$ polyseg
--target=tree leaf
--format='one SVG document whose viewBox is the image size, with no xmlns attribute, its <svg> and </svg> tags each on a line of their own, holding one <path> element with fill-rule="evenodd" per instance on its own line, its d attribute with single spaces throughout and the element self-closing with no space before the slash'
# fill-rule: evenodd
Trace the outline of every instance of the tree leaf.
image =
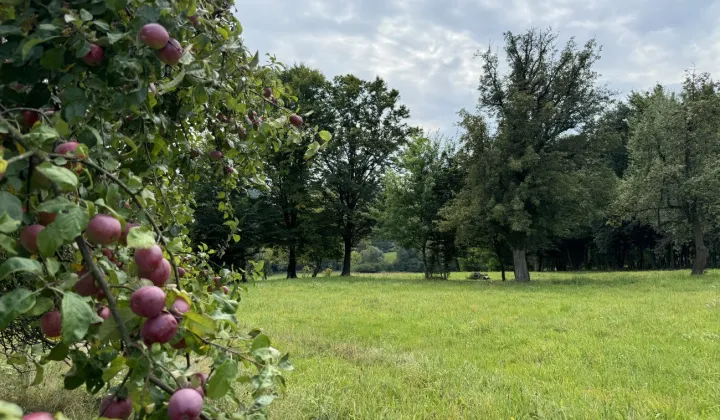
<svg viewBox="0 0 720 420">
<path fill-rule="evenodd" d="M 69 351 L 69 347 L 65 342 L 60 342 L 54 347 L 53 347 L 47 356 L 46 359 L 53 361 L 61 361 L 65 359 L 68 355 Z"/>
<path fill-rule="evenodd" d="M 165 84 L 161 85 L 159 92 L 161 94 L 172 91 L 173 90 L 182 82 L 185 76 L 185 70 L 181 70 L 181 72 L 171 81 Z"/>
<path fill-rule="evenodd" d="M 36 364 L 36 373 L 33 381 L 30 386 L 36 386 L 42 383 L 44 378 L 44 369 L 42 365 Z"/>
<path fill-rule="evenodd" d="M 66 292 L 63 297 L 61 308 L 62 318 L 62 338 L 64 343 L 71 344 L 77 342 L 84 338 L 88 331 L 90 324 L 94 322 L 99 322 L 103 320 L 97 316 L 88 302 L 82 297 L 72 292 Z"/>
<path fill-rule="evenodd" d="M 105 341 L 113 339 L 119 339 L 120 337 L 117 325 L 113 316 L 102 322 L 98 332 L 98 337 L 101 341 Z M 117 307 L 119 315 L 124 325 L 131 331 L 135 329 L 139 323 L 138 317 L 127 307 Z"/>
<path fill-rule="evenodd" d="M 49 179 L 57 184 L 64 191 L 73 191 L 77 186 L 78 182 L 78 178 L 73 172 L 66 168 L 57 166 L 49 162 L 44 162 L 36 167 L 38 171 L 39 171 Z"/>
<path fill-rule="evenodd" d="M 30 310 L 35 304 L 36 299 L 35 294 L 28 290 L 23 288 L 17 288 L 3 295 L 0 299 L 0 330 L 5 328 L 19 316 Z"/>
<path fill-rule="evenodd" d="M 61 70 L 64 66 L 64 57 L 65 53 L 64 49 L 60 48 L 53 48 L 45 51 L 40 59 L 40 63 L 45 69 L 50 70 Z"/>
<path fill-rule="evenodd" d="M 16 196 L 6 191 L 0 191 L 0 215 L 6 214 L 13 219 L 17 220 L 22 221 L 23 217 L 22 203 Z"/>
<path fill-rule="evenodd" d="M 11 218 L 7 213 L 3 213 L 0 217 L 0 232 L 7 233 L 11 233 L 16 231 L 21 224 L 22 221 Z"/>
<path fill-rule="evenodd" d="M 224 397 L 230 389 L 232 384 L 238 373 L 238 362 L 229 359 L 217 368 L 206 384 L 207 397 L 213 399 L 218 399 Z"/>
<path fill-rule="evenodd" d="M 8 255 L 12 256 L 17 255 L 17 248 L 16 241 L 12 238 L 4 234 L 0 234 L 0 248 Z M 2 219 L 8 215 L 3 215 L 0 219 L 0 231 L 2 231 L 2 225 L 3 227 Z"/>
<path fill-rule="evenodd" d="M 50 141 L 59 138 L 59 134 L 52 125 L 46 124 L 43 118 L 43 123 L 34 125 L 29 133 L 24 136 L 31 143 L 40 146 Z"/>
<path fill-rule="evenodd" d="M 152 231 L 144 230 L 140 227 L 134 227 L 129 230 L 127 237 L 127 245 L 129 248 L 140 249 L 147 249 L 151 247 L 156 244 L 155 236 Z"/>
<path fill-rule="evenodd" d="M 119 356 L 113 360 L 110 364 L 103 372 L 102 377 L 103 381 L 108 382 L 112 379 L 121 371 L 125 368 L 126 364 L 126 360 L 123 356 Z"/>
<path fill-rule="evenodd" d="M 37 211 L 40 212 L 57 213 L 70 208 L 77 207 L 77 205 L 66 198 L 61 196 L 62 197 L 56 197 L 42 203 L 37 207 Z"/>
<path fill-rule="evenodd" d="M 108 41 L 111 45 L 119 41 L 127 35 L 126 33 L 111 32 L 107 33 Z"/>
<path fill-rule="evenodd" d="M 9 275 L 16 272 L 28 272 L 40 275 L 42 274 L 42 265 L 38 261 L 26 258 L 18 257 L 11 257 L 0 265 L 0 280 L 4 279 Z"/>
<path fill-rule="evenodd" d="M 37 241 L 40 254 L 44 256 L 52 256 L 58 248 L 64 244 L 70 243 L 74 241 L 76 237 L 80 235 L 87 226 L 89 221 L 87 213 L 77 205 L 73 205 L 70 209 L 58 213 L 55 220 L 39 233 Z"/>
<path fill-rule="evenodd" d="M 321 139 L 325 141 L 327 141 L 331 140 L 332 136 L 329 131 L 323 130 L 318 133 L 318 134 Z"/>
<path fill-rule="evenodd" d="M 91 21 L 93 18 L 92 14 L 86 10 L 85 9 L 81 9 L 80 12 L 80 16 L 83 21 Z"/>
<path fill-rule="evenodd" d="M 270 346 L 270 341 L 269 337 L 264 334 L 259 334 L 254 339 L 251 347 L 251 351 L 254 351 L 261 348 L 266 348 Z"/>
<path fill-rule="evenodd" d="M 20 420 L 23 416 L 23 409 L 19 406 L 13 403 L 9 402 L 0 400 L 0 418 L 10 420 Z M 2 1 L 8 1 L 4 0 Z"/>
<path fill-rule="evenodd" d="M 50 310 L 54 305 L 53 299 L 45 297 L 41 297 L 36 299 L 35 305 L 33 307 L 28 313 L 29 316 L 39 316 Z"/>
<path fill-rule="evenodd" d="M 208 338 L 216 334 L 216 326 L 213 320 L 208 316 L 204 314 L 200 314 L 196 312 L 191 311 L 185 313 L 183 316 L 186 329 L 202 338 Z"/>
<path fill-rule="evenodd" d="M 83 120 L 85 116 L 88 104 L 88 101 L 85 90 L 77 87 L 72 87 L 65 89 L 61 96 L 63 103 L 62 113 L 66 122 L 72 125 L 77 123 Z"/>
<path fill-rule="evenodd" d="M 259 51 L 256 51 L 256 52 L 249 64 L 249 67 L 252 68 L 256 67 L 259 63 Z"/>
</svg>

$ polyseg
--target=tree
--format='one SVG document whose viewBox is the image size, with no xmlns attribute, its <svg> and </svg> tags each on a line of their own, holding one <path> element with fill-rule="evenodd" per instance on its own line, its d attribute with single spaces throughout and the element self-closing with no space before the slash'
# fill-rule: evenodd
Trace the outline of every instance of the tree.
<svg viewBox="0 0 720 420">
<path fill-rule="evenodd" d="M 628 144 L 630 163 L 627 175 L 622 184 L 619 202 L 627 215 L 637 215 L 680 242 L 692 237 L 696 251 L 691 274 L 702 275 L 707 265 L 708 253 L 704 236 L 711 224 L 717 220 L 720 208 L 720 178 L 717 163 L 720 158 L 720 134 L 717 130 L 720 119 L 720 98 L 718 94 L 718 85 L 706 74 L 687 74 L 681 95 L 667 92 L 659 86 L 643 97 L 646 107 L 640 115 L 631 121 L 631 136 Z"/>
<path fill-rule="evenodd" d="M 384 235 L 398 243 L 402 247 L 416 249 L 421 253 L 426 278 L 430 278 L 437 267 L 455 258 L 454 247 L 455 236 L 453 231 L 441 231 L 439 226 L 440 218 L 439 212 L 452 198 L 461 178 L 454 164 L 452 150 L 441 150 L 440 140 L 433 141 L 422 135 L 414 138 L 400 154 L 397 165 L 398 172 L 389 171 L 384 178 L 384 194 L 382 210 L 380 217 L 380 228 Z"/>
<path fill-rule="evenodd" d="M 71 366 L 63 378 L 66 389 L 84 386 L 90 394 L 105 393 L 98 414 L 127 419 L 134 410 L 137 418 L 218 418 L 231 414 L 261 419 L 283 383 L 280 371 L 291 368 L 286 358 L 270 345 L 269 337 L 255 330 L 243 333 L 235 317 L 239 293 L 222 284 L 240 278 L 237 272 L 216 269 L 208 260 L 213 251 L 207 245 L 190 242 L 188 225 L 193 221 L 191 184 L 211 179 L 217 186 L 218 207 L 234 241 L 239 223 L 228 192 L 262 182 L 262 157 L 281 140 L 301 136 L 297 115 L 284 108 L 285 97 L 264 97 L 263 86 L 281 86 L 275 64 L 259 67 L 257 55 L 250 54 L 240 37 L 241 27 L 226 2 L 181 0 L 169 2 L 117 1 L 4 2 L 0 8 L 0 133 L 2 144 L 0 175 L 0 333 L 4 333 L 17 321 L 41 329 L 45 349 L 30 349 L 31 341 L 9 360 L 37 368 L 36 383 L 42 382 L 43 365 L 53 362 Z M 190 363 L 200 357 L 213 363 L 209 376 Z M 248 111 L 260 113 L 246 120 Z M 187 365 L 176 363 L 184 355 Z"/>
<path fill-rule="evenodd" d="M 333 139 L 321 154 L 322 164 L 321 175 L 325 197 L 344 243 L 343 276 L 350 276 L 352 247 L 370 233 L 376 222 L 370 212 L 370 208 L 380 192 L 380 181 L 393 156 L 415 131 L 405 123 L 410 114 L 405 106 L 399 104 L 399 91 L 389 90 L 385 82 L 379 77 L 372 81 L 364 81 L 352 75 L 337 76 L 327 90 L 327 98 L 320 112 L 316 114 L 318 123 L 331 132 Z"/>
<path fill-rule="evenodd" d="M 482 141 L 471 143 L 469 149 L 474 165 L 483 167 L 470 176 L 469 183 L 476 186 L 470 194 L 476 195 L 485 222 L 492 225 L 489 230 L 498 234 L 513 250 L 513 263 L 516 281 L 529 281 L 526 250 L 546 244 L 549 237 L 569 227 L 564 221 L 568 212 L 577 201 L 568 194 L 574 181 L 560 143 L 571 131 L 581 129 L 601 111 L 608 100 L 609 93 L 603 88 L 596 86 L 598 75 L 592 68 L 598 57 L 598 48 L 594 40 L 590 40 L 580 50 L 572 38 L 560 52 L 557 47 L 557 33 L 533 29 L 518 35 L 509 32 L 505 34 L 505 54 L 509 71 L 503 77 L 497 55 L 490 49 L 478 55 L 483 59 L 483 71 L 479 87 L 480 96 L 479 108 L 497 120 L 498 128 L 495 135 L 488 134 L 484 125 L 464 117 L 463 126 L 471 131 L 476 126 L 482 131 L 475 136 Z M 488 176 L 476 176 L 480 173 Z"/>
</svg>

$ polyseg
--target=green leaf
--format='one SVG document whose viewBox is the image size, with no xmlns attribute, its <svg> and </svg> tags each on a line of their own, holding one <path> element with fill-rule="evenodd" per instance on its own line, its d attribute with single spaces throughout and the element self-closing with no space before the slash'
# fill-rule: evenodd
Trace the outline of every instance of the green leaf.
<svg viewBox="0 0 720 420">
<path fill-rule="evenodd" d="M 96 314 L 88 302 L 82 297 L 72 292 L 66 292 L 63 297 L 61 308 L 62 318 L 62 338 L 64 343 L 71 344 L 77 342 L 84 338 L 91 323 L 103 321 Z"/>
<path fill-rule="evenodd" d="M 4 234 L 0 234 L 0 248 L 8 255 L 12 256 L 17 255 L 17 248 L 16 241 L 12 238 Z M 0 231 L 2 231 L 2 218 L 8 215 L 3 215 L 0 219 Z"/>
<path fill-rule="evenodd" d="M 35 294 L 28 290 L 23 288 L 16 288 L 0 297 L 0 330 L 5 328 L 19 316 L 30 310 L 35 304 L 36 299 Z"/>
<path fill-rule="evenodd" d="M 37 145 L 42 145 L 48 142 L 59 138 L 59 134 L 53 126 L 46 124 L 43 118 L 43 123 L 34 126 L 29 133 L 25 136 L 28 140 L 30 142 Z"/>
<path fill-rule="evenodd" d="M 17 197 L 10 193 L 6 191 L 0 191 L 0 215 L 7 214 L 13 219 L 22 221 L 23 217 L 22 203 Z"/>
<path fill-rule="evenodd" d="M 30 386 L 36 386 L 42 383 L 42 382 L 44 378 L 44 370 L 43 366 L 39 365 L 36 364 L 36 373 L 33 381 Z"/>
<path fill-rule="evenodd" d="M 29 316 L 39 316 L 50 310 L 54 305 L 53 299 L 45 297 L 41 297 L 36 299 L 35 305 L 33 307 L 28 313 Z"/>
<path fill-rule="evenodd" d="M 160 94 L 174 90 L 183 80 L 185 76 L 185 70 L 182 70 L 173 80 L 165 84 L 161 85 L 159 92 Z"/>
<path fill-rule="evenodd" d="M 113 339 L 120 339 L 118 328 L 116 323 L 114 317 L 111 317 L 102 322 L 98 332 L 98 337 L 101 341 L 105 341 Z M 127 307 L 118 307 L 118 312 L 121 319 L 126 328 L 131 331 L 136 329 L 139 324 L 139 318 Z"/>
<path fill-rule="evenodd" d="M 77 87 L 66 88 L 61 97 L 63 104 L 62 113 L 66 121 L 70 124 L 75 124 L 83 120 L 85 116 L 88 104 L 88 101 L 85 90 Z"/>
<path fill-rule="evenodd" d="M 23 409 L 19 406 L 13 403 L 8 402 L 0 400 L 0 419 L 15 420 L 20 420 L 23 416 Z M 9 0 L 0 0 L 0 2 L 5 2 Z"/>
<path fill-rule="evenodd" d="M 80 12 L 80 16 L 83 21 L 91 21 L 93 18 L 92 14 L 86 10 L 85 9 L 81 9 Z"/>
<path fill-rule="evenodd" d="M 119 356 L 113 360 L 110 364 L 103 372 L 102 377 L 103 381 L 108 382 L 112 379 L 121 371 L 125 368 L 126 364 L 126 360 L 123 356 Z"/>
<path fill-rule="evenodd" d="M 15 25 L 0 25 L 0 36 L 5 37 L 11 35 L 23 35 L 22 29 L 19 27 Z M 4 0 L 0 0 L 0 4 L 2 4 Z M 21 3 L 22 0 L 20 0 Z"/>
<path fill-rule="evenodd" d="M 111 32 L 107 33 L 108 41 L 111 45 L 119 41 L 127 35 L 126 33 Z"/>
<path fill-rule="evenodd" d="M 49 162 L 45 162 L 38 166 L 37 169 L 39 171 L 49 179 L 57 184 L 64 191 L 72 191 L 77 187 L 78 179 L 76 175 L 69 169 L 62 167 L 56 166 Z"/>
<path fill-rule="evenodd" d="M 249 67 L 252 68 L 256 67 L 259 63 L 259 51 L 256 51 L 256 52 L 251 61 L 249 64 Z"/>
<path fill-rule="evenodd" d="M 61 361 L 65 359 L 68 355 L 69 351 L 69 347 L 65 342 L 61 342 L 54 346 L 46 358 L 52 361 Z"/>
<path fill-rule="evenodd" d="M 261 348 L 266 348 L 270 346 L 270 341 L 269 337 L 264 334 L 259 334 L 254 339 L 251 347 L 251 351 L 254 351 Z"/>
<path fill-rule="evenodd" d="M 238 374 L 238 362 L 229 359 L 217 368 L 206 384 L 207 397 L 213 399 L 218 399 L 224 397 L 230 389 L 232 383 Z"/>
<path fill-rule="evenodd" d="M 177 253 L 181 252 L 184 248 L 182 240 L 180 237 L 176 237 L 166 245 L 167 250 L 173 253 Z"/>
<path fill-rule="evenodd" d="M 77 207 L 77 205 L 72 202 L 64 197 L 56 197 L 40 204 L 37 208 L 37 212 L 58 213 L 71 208 Z"/>
<path fill-rule="evenodd" d="M 40 44 L 50 39 L 56 38 L 54 37 L 53 37 L 45 39 L 41 38 L 31 38 L 29 39 L 23 44 L 22 49 L 22 60 L 26 60 L 30 52 L 35 46 Z"/>
<path fill-rule="evenodd" d="M 156 244 L 155 236 L 152 231 L 144 230 L 140 227 L 134 227 L 129 230 L 127 237 L 127 245 L 129 248 L 140 249 L 146 249 L 151 247 Z"/>
<path fill-rule="evenodd" d="M 52 256 L 60 246 L 73 242 L 77 236 L 79 236 L 88 225 L 89 218 L 86 212 L 78 206 L 75 205 L 69 209 L 62 212 L 58 213 L 55 220 L 39 233 L 37 241 L 40 254 L 47 257 Z"/>
<path fill-rule="evenodd" d="M 331 140 L 332 136 L 329 131 L 323 130 L 318 133 L 318 134 L 321 139 L 325 141 L 327 141 Z"/>
<path fill-rule="evenodd" d="M 309 145 L 307 151 L 305 152 L 304 159 L 308 159 L 315 155 L 319 149 L 320 145 L 315 141 Z"/>
<path fill-rule="evenodd" d="M 22 221 L 13 219 L 5 212 L 0 218 L 0 232 L 7 233 L 11 233 L 17 230 Z"/>
<path fill-rule="evenodd" d="M 207 338 L 216 334 L 216 325 L 210 317 L 204 314 L 200 314 L 196 312 L 191 311 L 185 313 L 183 316 L 186 329 L 202 338 Z"/>
<path fill-rule="evenodd" d="M 58 271 L 60 267 L 60 265 L 59 261 L 55 258 L 46 258 L 45 263 L 48 273 L 49 274 L 54 277 L 55 275 Z"/>
<path fill-rule="evenodd" d="M 45 51 L 40 59 L 40 63 L 42 67 L 48 70 L 59 70 L 64 67 L 64 57 L 65 51 L 61 48 L 54 48 L 49 50 Z"/>
<path fill-rule="evenodd" d="M 38 261 L 26 258 L 18 257 L 11 257 L 0 265 L 0 280 L 4 279 L 10 274 L 18 272 L 26 272 L 33 273 L 38 275 L 42 275 L 42 265 Z"/>
</svg>

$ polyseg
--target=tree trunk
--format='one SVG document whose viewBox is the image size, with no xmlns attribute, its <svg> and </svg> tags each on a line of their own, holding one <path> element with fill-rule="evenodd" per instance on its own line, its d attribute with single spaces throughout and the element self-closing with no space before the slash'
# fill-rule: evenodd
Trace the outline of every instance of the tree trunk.
<svg viewBox="0 0 720 420">
<path fill-rule="evenodd" d="M 341 276 L 350 276 L 351 264 L 351 259 L 352 247 L 351 238 L 347 236 L 343 236 L 344 244 L 344 257 L 342 269 Z"/>
<path fill-rule="evenodd" d="M 316 262 L 314 270 L 312 276 L 313 278 L 317 277 L 321 269 L 322 261 L 323 260 L 320 260 Z"/>
<path fill-rule="evenodd" d="M 504 262 L 501 258 L 500 260 L 501 278 L 503 282 L 506 281 L 506 275 Z"/>
<path fill-rule="evenodd" d="M 696 217 L 693 223 L 693 233 L 695 245 L 695 257 L 692 268 L 692 275 L 700 275 L 704 274 L 707 262 L 708 254 L 708 250 L 704 243 L 702 224 L 701 224 L 699 219 Z"/>
<path fill-rule="evenodd" d="M 513 262 L 514 268 L 515 280 L 519 282 L 530 282 L 530 277 L 527 265 L 526 252 L 524 249 L 513 249 Z"/>
<path fill-rule="evenodd" d="M 431 276 L 430 277 L 430 272 L 428 268 L 427 259 L 426 243 L 423 243 L 422 248 L 422 253 L 421 251 L 422 256 L 422 260 L 424 272 L 425 279 L 429 279 Z"/>
<path fill-rule="evenodd" d="M 287 270 L 287 274 L 286 279 L 293 279 L 297 278 L 297 272 L 296 270 L 297 266 L 296 253 L 296 249 L 294 245 L 289 247 L 289 258 Z"/>
</svg>

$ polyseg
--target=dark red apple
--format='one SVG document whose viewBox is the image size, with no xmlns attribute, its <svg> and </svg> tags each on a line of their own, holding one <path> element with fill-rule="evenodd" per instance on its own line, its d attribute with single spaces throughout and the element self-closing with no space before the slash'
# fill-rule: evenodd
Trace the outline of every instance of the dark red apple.
<svg viewBox="0 0 720 420">
<path fill-rule="evenodd" d="M 134 260 L 141 272 L 149 273 L 155 270 L 159 266 L 163 259 L 163 253 L 161 248 L 156 244 L 150 248 L 144 249 L 136 249 L 134 256 Z"/>
<path fill-rule="evenodd" d="M 102 254 L 111 261 L 114 260 L 114 254 L 112 250 L 108 248 L 103 248 L 102 250 Z"/>
<path fill-rule="evenodd" d="M 221 277 L 217 276 L 216 275 L 213 279 L 215 284 L 215 286 L 219 288 L 221 285 Z"/>
<path fill-rule="evenodd" d="M 178 276 L 181 278 L 185 277 L 186 272 L 183 267 L 179 267 L 177 268 L 178 272 Z"/>
<path fill-rule="evenodd" d="M 33 111 L 25 110 L 21 113 L 23 120 L 23 121 L 27 127 L 31 127 L 40 119 L 40 115 L 37 112 Z"/>
<path fill-rule="evenodd" d="M 111 244 L 118 241 L 122 233 L 122 226 L 119 220 L 110 215 L 104 214 L 97 214 L 89 223 L 86 230 L 86 234 L 89 241 L 95 244 L 106 245 Z"/>
<path fill-rule="evenodd" d="M 20 243 L 26 250 L 32 254 L 38 253 L 37 237 L 40 231 L 46 228 L 40 224 L 35 224 L 26 227 L 20 234 Z"/>
<path fill-rule="evenodd" d="M 199 380 L 201 388 L 202 386 L 203 388 L 206 384 L 208 379 L 208 374 L 202 372 L 198 372 L 194 374 L 193 373 L 192 378 L 196 378 Z"/>
<path fill-rule="evenodd" d="M 90 51 L 83 57 L 83 61 L 89 66 L 96 66 L 101 64 L 103 60 L 104 56 L 104 52 L 102 48 L 95 44 L 90 44 Z"/>
<path fill-rule="evenodd" d="M 78 277 L 78 280 L 73 287 L 73 290 L 78 294 L 85 297 L 94 296 L 98 294 L 101 289 L 96 283 L 95 279 L 92 273 L 85 270 L 76 273 Z"/>
<path fill-rule="evenodd" d="M 157 51 L 157 55 L 160 60 L 167 65 L 174 66 L 178 64 L 184 52 L 183 49 L 178 41 L 172 38 L 170 38 L 168 42 L 159 50 Z"/>
<path fill-rule="evenodd" d="M 223 158 L 221 157 L 223 156 L 222 152 L 218 150 L 215 150 L 210 153 L 210 158 L 214 161 L 218 161 Z"/>
<path fill-rule="evenodd" d="M 105 418 L 127 420 L 130 416 L 132 412 L 132 401 L 130 398 L 122 399 L 109 395 L 102 399 L 100 406 L 100 416 Z"/>
<path fill-rule="evenodd" d="M 186 348 L 186 345 L 185 338 L 182 338 L 181 340 L 174 344 L 171 344 L 171 347 L 175 349 L 182 349 Z"/>
<path fill-rule="evenodd" d="M 57 214 L 55 213 L 43 212 L 39 212 L 38 215 L 38 222 L 41 224 L 46 226 L 51 223 L 56 219 Z"/>
<path fill-rule="evenodd" d="M 164 310 L 166 296 L 164 291 L 158 287 L 154 286 L 144 286 L 132 293 L 130 300 L 130 306 L 132 311 L 136 314 L 143 317 L 150 318 L 158 316 Z"/>
<path fill-rule="evenodd" d="M 54 151 L 55 153 L 64 155 L 69 154 L 74 155 L 76 150 L 80 143 L 75 141 L 71 141 L 69 142 L 61 143 L 56 147 Z M 85 158 L 84 154 L 80 154 L 76 156 L 80 158 Z"/>
<path fill-rule="evenodd" d="M 263 95 L 265 98 L 269 98 L 272 96 L 273 92 L 272 93 L 272 88 L 268 87 L 265 87 L 263 90 Z"/>
<path fill-rule="evenodd" d="M 233 167 L 231 166 L 227 166 L 225 169 L 226 173 L 228 174 L 232 174 L 233 172 Z"/>
<path fill-rule="evenodd" d="M 59 337 L 61 334 L 61 314 L 58 310 L 54 310 L 44 314 L 41 318 L 40 323 L 41 330 L 46 336 L 50 338 Z"/>
<path fill-rule="evenodd" d="M 158 267 L 154 270 L 149 272 L 141 272 L 140 276 L 149 280 L 157 287 L 162 287 L 166 283 L 170 276 L 172 269 L 171 265 L 168 260 L 163 258 L 160 263 Z"/>
<path fill-rule="evenodd" d="M 229 290 L 228 286 L 224 286 L 226 285 L 222 286 L 222 289 L 225 295 L 226 293 L 226 296 L 229 292 Z"/>
<path fill-rule="evenodd" d="M 172 306 L 171 309 L 180 314 L 182 314 L 189 311 L 190 309 L 190 305 L 184 298 L 178 297 L 177 297 Z"/>
<path fill-rule="evenodd" d="M 188 388 L 184 388 L 175 392 L 171 397 L 168 404 L 168 415 L 170 420 L 179 420 L 198 419 L 202 410 L 203 402 L 203 397 L 198 392 L 193 389 Z"/>
<path fill-rule="evenodd" d="M 177 329 L 178 325 L 177 321 L 174 316 L 168 313 L 162 313 L 155 317 L 148 319 L 144 324 L 141 331 L 141 335 L 146 345 L 150 346 L 155 342 L 162 344 L 169 342 L 173 337 Z"/>
<path fill-rule="evenodd" d="M 150 23 L 143 26 L 139 32 L 138 35 L 141 41 L 152 49 L 159 50 L 166 46 L 170 38 L 168 32 L 162 25 L 155 23 Z"/>
<path fill-rule="evenodd" d="M 192 15 L 194 16 L 188 16 L 188 18 L 193 25 L 194 26 L 198 26 L 199 22 L 197 15 Z"/>
<path fill-rule="evenodd" d="M 201 155 L 201 151 L 198 149 L 193 149 L 190 151 L 190 155 L 192 158 L 196 158 L 200 156 Z"/>
<path fill-rule="evenodd" d="M 253 110 L 249 111 L 248 111 L 247 115 L 249 119 L 251 122 L 256 120 L 258 115 L 256 111 L 251 111 Z"/>
<path fill-rule="evenodd" d="M 298 128 L 299 128 L 302 126 L 303 122 L 302 118 L 298 115 L 294 114 L 292 114 L 289 118 L 290 123 L 294 126 Z"/>
<path fill-rule="evenodd" d="M 98 316 L 105 320 L 109 318 L 111 314 L 110 309 L 106 306 L 102 306 L 97 312 Z"/>
<path fill-rule="evenodd" d="M 52 414 L 45 412 L 38 412 L 34 413 L 28 414 L 22 417 L 22 420 L 54 420 L 54 418 Z"/>
<path fill-rule="evenodd" d="M 245 128 L 241 128 L 239 131 L 239 135 L 241 139 L 246 139 L 247 135 L 247 130 Z"/>
</svg>

